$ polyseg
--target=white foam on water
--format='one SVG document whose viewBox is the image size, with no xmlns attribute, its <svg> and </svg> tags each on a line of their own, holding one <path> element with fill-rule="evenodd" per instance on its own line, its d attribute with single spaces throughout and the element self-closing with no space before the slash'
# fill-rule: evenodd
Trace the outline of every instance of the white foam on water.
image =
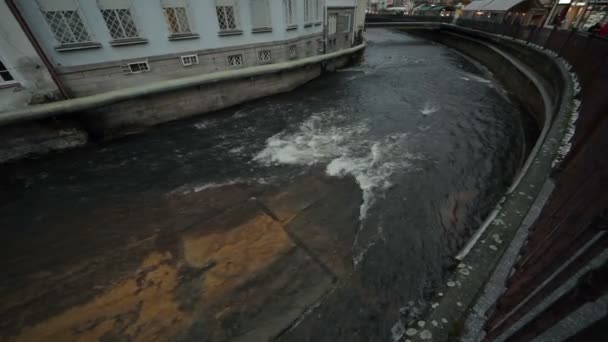
<svg viewBox="0 0 608 342">
<path fill-rule="evenodd" d="M 421 113 L 426 116 L 426 115 L 430 115 L 436 112 L 440 109 L 439 106 L 433 103 L 427 101 L 424 106 L 422 110 L 420 110 Z"/>
<path fill-rule="evenodd" d="M 381 224 L 377 222 L 366 222 L 369 211 L 386 190 L 392 186 L 391 177 L 396 173 L 410 168 L 412 160 L 421 158 L 406 151 L 408 134 L 402 133 L 390 134 L 376 140 L 362 138 L 369 129 L 365 122 L 354 122 L 329 112 L 314 115 L 299 126 L 296 132 L 282 132 L 268 139 L 265 148 L 254 157 L 255 161 L 267 165 L 287 164 L 292 165 L 303 165 L 326 164 L 325 173 L 330 176 L 339 177 L 352 176 L 362 191 L 362 201 L 359 214 L 360 224 L 353 246 L 353 262 L 355 266 L 362 260 L 369 249 L 384 238 Z M 360 241 L 360 236 L 366 236 L 365 241 Z M 370 229 L 372 234 L 362 235 Z"/>
</svg>

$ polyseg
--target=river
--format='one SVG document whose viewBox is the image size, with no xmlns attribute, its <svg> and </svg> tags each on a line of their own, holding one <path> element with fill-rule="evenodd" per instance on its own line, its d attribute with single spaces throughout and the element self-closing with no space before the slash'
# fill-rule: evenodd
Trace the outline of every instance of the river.
<svg viewBox="0 0 608 342">
<path fill-rule="evenodd" d="M 87 337 L 175 340 L 254 340 L 271 336 L 286 341 L 388 341 L 394 324 L 414 318 L 428 306 L 428 295 L 445 277 L 455 255 L 505 191 L 522 162 L 531 132 L 523 114 L 486 70 L 451 49 L 402 33 L 379 28 L 367 31 L 368 46 L 360 64 L 328 74 L 292 92 L 276 95 L 201 117 L 158 126 L 139 135 L 1 166 L 0 222 L 3 278 L 0 284 L 0 327 L 6 337 L 62 340 Z M 144 273 L 158 292 L 141 280 Z M 154 274 L 165 266 L 167 270 L 161 277 Z"/>
</svg>

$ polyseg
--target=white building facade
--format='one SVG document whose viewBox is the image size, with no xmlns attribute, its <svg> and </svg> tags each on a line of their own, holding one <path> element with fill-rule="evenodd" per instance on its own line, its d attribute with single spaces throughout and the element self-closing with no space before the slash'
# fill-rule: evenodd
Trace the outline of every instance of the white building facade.
<svg viewBox="0 0 608 342">
<path fill-rule="evenodd" d="M 0 1 L 0 49 L 0 111 L 16 109 L 31 104 L 35 104 L 62 98 L 57 87 L 44 63 L 4 1 Z"/>
<path fill-rule="evenodd" d="M 70 0 L 14 0 L 23 16 L 62 80 L 73 96 L 85 96 L 149 82 L 160 81 L 198 74 L 286 61 L 324 53 L 324 28 L 325 0 Z"/>
</svg>

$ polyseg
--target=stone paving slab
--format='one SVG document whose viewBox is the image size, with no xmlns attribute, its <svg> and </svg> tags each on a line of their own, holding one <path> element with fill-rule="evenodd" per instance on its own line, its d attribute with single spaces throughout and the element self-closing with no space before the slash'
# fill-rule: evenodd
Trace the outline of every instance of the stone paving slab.
<svg viewBox="0 0 608 342">
<path fill-rule="evenodd" d="M 240 341 L 267 340 L 280 336 L 335 286 L 335 277 L 328 267 L 290 232 L 278 218 L 299 217 L 298 229 L 305 229 L 305 222 L 316 222 L 308 216 L 321 215 L 318 211 L 304 209 L 313 206 L 327 191 L 336 192 L 336 188 L 312 177 L 302 177 L 280 189 L 270 188 L 266 191 L 243 185 L 229 185 L 213 188 L 184 186 L 161 196 L 138 196 L 97 207 L 93 212 L 75 213 L 73 217 L 56 217 L 48 222 L 49 231 L 33 238 L 25 235 L 10 246 L 11 257 L 1 261 L 9 275 L 0 288 L 0 339 L 10 341 L 155 341 Z M 250 194 L 261 192 L 270 207 L 279 202 L 277 214 Z M 333 208 L 333 214 L 359 204 L 357 198 L 349 200 L 354 204 Z M 332 229 L 321 219 L 317 224 L 326 224 L 321 230 L 327 232 Z"/>
</svg>

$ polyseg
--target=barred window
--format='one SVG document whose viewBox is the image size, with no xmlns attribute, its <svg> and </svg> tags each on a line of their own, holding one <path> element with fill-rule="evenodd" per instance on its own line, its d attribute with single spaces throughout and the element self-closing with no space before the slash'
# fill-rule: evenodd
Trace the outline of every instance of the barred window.
<svg viewBox="0 0 608 342">
<path fill-rule="evenodd" d="M 291 28 L 295 26 L 296 24 L 296 7 L 295 0 L 283 0 L 285 24 L 286 24 L 287 28 Z"/>
<path fill-rule="evenodd" d="M 128 74 L 135 74 L 144 72 L 148 72 L 150 71 L 150 67 L 148 62 L 146 61 L 142 61 L 140 62 L 136 62 L 127 64 L 122 67 L 123 71 L 123 73 Z"/>
<path fill-rule="evenodd" d="M 61 10 L 43 11 L 44 16 L 56 40 L 61 44 L 69 44 L 91 42 L 91 38 L 78 10 L 74 9 L 75 10 Z"/>
<path fill-rule="evenodd" d="M 312 41 L 307 41 L 306 44 L 306 56 L 307 54 L 309 56 L 313 54 Z"/>
<path fill-rule="evenodd" d="M 187 12 L 185 7 L 166 7 L 163 9 L 165 18 L 171 34 L 181 34 L 192 33 L 192 31 L 189 20 Z"/>
<path fill-rule="evenodd" d="M 271 57 L 271 51 L 269 50 L 263 50 L 258 52 L 258 59 L 260 63 L 267 63 L 271 62 L 272 58 Z"/>
<path fill-rule="evenodd" d="M 237 18 L 237 10 L 234 1 L 230 0 L 216 0 L 216 12 L 220 31 L 225 31 L 238 30 L 239 26 Z"/>
<path fill-rule="evenodd" d="M 15 80 L 6 66 L 0 61 L 0 85 L 4 83 L 13 83 Z"/>
<path fill-rule="evenodd" d="M 121 8 L 119 9 L 102 9 L 101 12 L 111 36 L 115 40 L 134 38 L 140 37 L 132 17 L 130 10 L 127 8 Z"/>
<path fill-rule="evenodd" d="M 289 58 L 297 58 L 297 46 L 295 45 L 291 45 L 289 48 Z"/>
<path fill-rule="evenodd" d="M 189 66 L 197 64 L 199 64 L 198 55 L 188 55 L 184 56 L 181 56 L 181 59 L 183 66 Z"/>
<path fill-rule="evenodd" d="M 239 55 L 232 55 L 227 57 L 228 61 L 228 67 L 231 68 L 237 68 L 242 66 L 243 64 L 243 57 L 240 53 Z"/>
</svg>

